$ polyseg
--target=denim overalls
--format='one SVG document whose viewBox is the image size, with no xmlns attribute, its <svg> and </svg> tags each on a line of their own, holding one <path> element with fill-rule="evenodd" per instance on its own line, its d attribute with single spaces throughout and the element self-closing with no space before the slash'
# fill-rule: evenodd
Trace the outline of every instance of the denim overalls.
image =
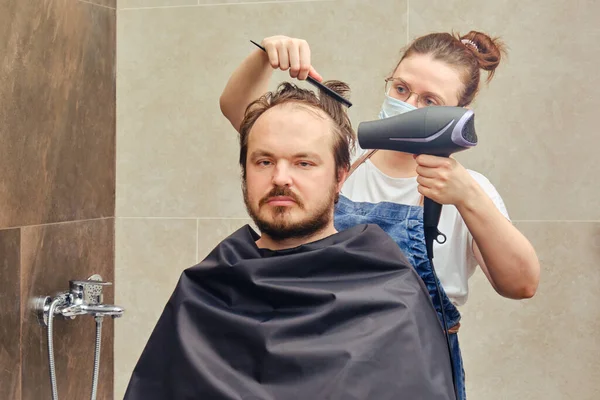
<svg viewBox="0 0 600 400">
<path fill-rule="evenodd" d="M 423 227 L 423 207 L 405 205 L 389 202 L 372 203 L 364 202 L 354 202 L 341 195 L 336 206 L 334 220 L 335 228 L 339 231 L 347 229 L 358 224 L 370 223 L 379 225 L 397 243 L 426 285 L 438 315 L 440 321 L 442 321 L 441 311 L 433 273 L 426 251 Z M 457 333 L 450 333 L 449 335 L 458 392 L 459 400 L 466 400 L 465 379 Z M 457 325 L 460 320 L 460 314 L 455 306 L 451 303 L 440 284 L 448 330 Z"/>
</svg>

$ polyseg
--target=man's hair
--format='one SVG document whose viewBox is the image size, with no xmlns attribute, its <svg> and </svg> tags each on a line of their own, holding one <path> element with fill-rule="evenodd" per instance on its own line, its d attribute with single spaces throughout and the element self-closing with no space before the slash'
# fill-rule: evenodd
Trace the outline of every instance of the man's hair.
<svg viewBox="0 0 600 400">
<path fill-rule="evenodd" d="M 312 111 L 322 110 L 331 120 L 332 130 L 334 141 L 333 150 L 337 177 L 340 169 L 348 171 L 351 165 L 350 154 L 354 149 L 356 136 L 344 106 L 333 98 L 321 92 L 318 97 L 313 91 L 300 88 L 290 82 L 284 82 L 279 85 L 276 91 L 267 93 L 253 102 L 247 107 L 244 118 L 240 127 L 240 151 L 239 162 L 242 169 L 242 176 L 245 182 L 246 176 L 246 165 L 249 133 L 259 117 L 273 107 L 289 103 L 303 107 Z M 350 91 L 349 87 L 345 82 L 331 80 L 322 83 L 346 98 Z"/>
</svg>

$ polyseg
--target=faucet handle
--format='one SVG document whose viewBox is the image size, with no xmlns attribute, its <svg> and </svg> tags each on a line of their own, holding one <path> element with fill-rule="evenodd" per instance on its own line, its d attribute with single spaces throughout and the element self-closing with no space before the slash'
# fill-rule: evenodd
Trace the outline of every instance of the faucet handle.
<svg viewBox="0 0 600 400">
<path fill-rule="evenodd" d="M 73 280 L 69 281 L 70 287 L 70 293 L 72 297 L 72 304 L 100 304 L 103 302 L 102 287 L 112 285 L 112 283 L 102 281 L 101 275 L 95 274 L 90 277 L 86 280 Z"/>
</svg>

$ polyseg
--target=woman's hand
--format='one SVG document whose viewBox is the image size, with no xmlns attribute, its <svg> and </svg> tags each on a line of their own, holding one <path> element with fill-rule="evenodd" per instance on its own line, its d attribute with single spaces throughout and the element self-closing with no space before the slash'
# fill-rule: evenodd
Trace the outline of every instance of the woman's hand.
<svg viewBox="0 0 600 400">
<path fill-rule="evenodd" d="M 250 104 L 268 91 L 270 82 L 274 69 L 289 70 L 290 77 L 305 80 L 309 75 L 320 82 L 324 79 L 312 68 L 310 49 L 305 40 L 273 35 L 262 40 L 261 44 L 265 49 L 266 53 L 260 49 L 256 49 L 249 54 L 235 70 L 228 81 L 219 99 L 220 108 L 223 114 L 238 132 L 248 106 Z"/>
<path fill-rule="evenodd" d="M 323 79 L 311 65 L 311 53 L 309 45 L 305 40 L 279 35 L 265 38 L 261 43 L 267 53 L 271 67 L 277 69 L 284 71 L 289 70 L 290 77 L 305 80 L 309 75 L 320 83 Z"/>
<path fill-rule="evenodd" d="M 478 184 L 463 166 L 454 159 L 429 155 L 419 155 L 414 157 L 417 163 L 416 171 L 418 175 L 417 180 L 419 193 L 440 204 L 451 204 L 458 207 L 477 194 Z"/>
</svg>

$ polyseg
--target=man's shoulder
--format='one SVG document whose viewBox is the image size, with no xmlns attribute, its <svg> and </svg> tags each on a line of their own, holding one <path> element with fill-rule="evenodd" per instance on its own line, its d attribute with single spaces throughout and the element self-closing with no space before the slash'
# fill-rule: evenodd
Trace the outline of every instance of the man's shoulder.
<svg viewBox="0 0 600 400">
<path fill-rule="evenodd" d="M 347 230 L 353 233 L 350 241 L 348 245 L 362 252 L 362 254 L 382 260 L 386 259 L 392 261 L 399 261 L 408 265 L 408 261 L 398 245 L 379 225 L 370 223 L 365 224 L 359 224 Z"/>
</svg>

